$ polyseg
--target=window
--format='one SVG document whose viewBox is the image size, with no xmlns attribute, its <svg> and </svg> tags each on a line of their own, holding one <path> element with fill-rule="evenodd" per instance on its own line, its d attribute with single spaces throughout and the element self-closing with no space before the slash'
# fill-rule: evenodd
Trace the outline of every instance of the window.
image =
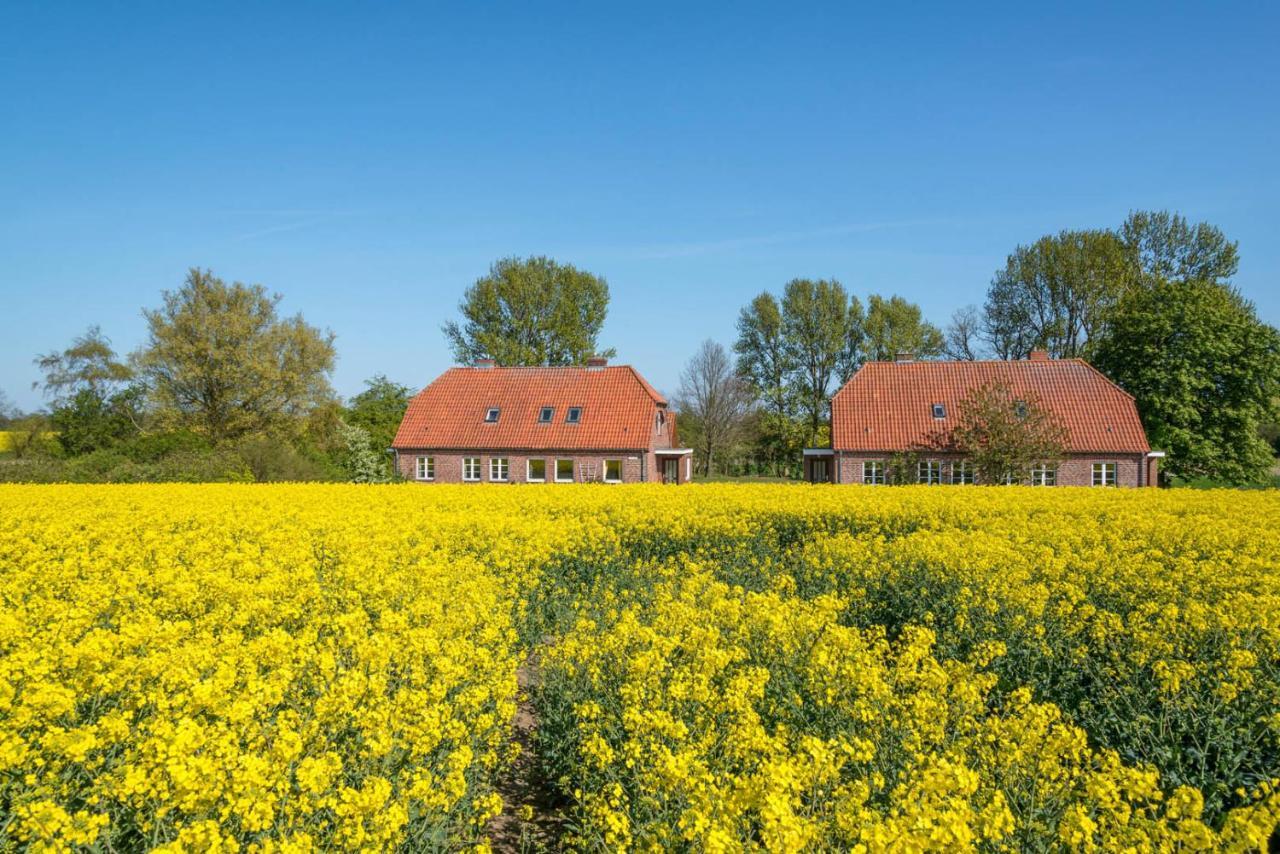
<svg viewBox="0 0 1280 854">
<path fill-rule="evenodd" d="M 497 423 L 500 413 L 500 408 L 496 407 L 491 407 L 486 410 L 485 421 L 487 423 Z"/>
<path fill-rule="evenodd" d="M 878 484 L 883 485 L 885 482 L 885 463 L 882 461 L 863 461 L 862 466 L 862 479 L 864 484 Z"/>
<path fill-rule="evenodd" d="M 618 483 L 622 481 L 621 468 L 621 460 L 615 459 L 609 459 L 604 461 L 604 480 L 607 482 Z"/>
<path fill-rule="evenodd" d="M 961 485 L 971 485 L 975 483 L 974 474 L 974 470 L 971 464 L 966 461 L 957 461 L 952 464 L 952 474 L 951 483 Z"/>
<path fill-rule="evenodd" d="M 430 456 L 418 456 L 416 459 L 415 474 L 417 480 L 434 480 L 435 471 L 434 458 Z"/>
<path fill-rule="evenodd" d="M 1056 485 L 1057 466 L 1039 464 L 1032 467 L 1031 472 L 1031 484 L 1034 486 L 1052 486 Z"/>
<path fill-rule="evenodd" d="M 574 464 L 572 459 L 556 459 L 555 480 L 558 482 L 572 482 L 574 479 Z"/>
<path fill-rule="evenodd" d="M 543 459 L 531 459 L 527 461 L 527 480 L 530 482 L 545 482 L 546 476 L 546 461 Z"/>
<path fill-rule="evenodd" d="M 504 457 L 495 457 L 490 459 L 490 466 L 489 477 L 490 481 L 507 481 L 509 472 L 509 459 Z"/>
<path fill-rule="evenodd" d="M 1116 463 L 1112 462 L 1096 462 L 1092 464 L 1092 486 L 1116 486 Z"/>
<path fill-rule="evenodd" d="M 480 458 L 476 457 L 463 457 L 463 481 L 480 481 Z"/>
<path fill-rule="evenodd" d="M 1028 406 L 1025 400 L 1019 400 L 1015 402 L 1014 409 L 1016 417 L 1020 419 L 1025 419 L 1028 414 Z"/>
<path fill-rule="evenodd" d="M 566 414 L 566 423 L 576 424 L 580 422 L 582 409 L 579 407 L 568 407 Z"/>
<path fill-rule="evenodd" d="M 538 423 L 543 424 L 550 423 L 554 417 L 554 407 L 545 406 L 540 409 L 538 419 Z"/>
<path fill-rule="evenodd" d="M 935 419 L 942 419 L 946 417 L 946 409 L 944 404 L 938 403 L 932 404 L 932 414 Z"/>
<path fill-rule="evenodd" d="M 939 461 L 923 461 L 918 464 L 918 482 L 925 484 L 942 484 L 942 463 Z"/>
</svg>

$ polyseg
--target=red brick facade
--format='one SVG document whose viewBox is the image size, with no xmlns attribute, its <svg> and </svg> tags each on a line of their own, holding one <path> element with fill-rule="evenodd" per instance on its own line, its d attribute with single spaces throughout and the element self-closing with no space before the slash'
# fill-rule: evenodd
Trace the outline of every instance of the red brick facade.
<svg viewBox="0 0 1280 854">
<path fill-rule="evenodd" d="M 612 460 L 620 462 L 620 483 L 663 482 L 663 457 L 659 457 L 660 452 L 621 451 L 586 454 L 580 451 L 554 452 L 468 451 L 419 449 L 397 449 L 398 471 L 406 480 L 423 481 L 418 476 L 418 457 L 430 457 L 433 461 L 434 475 L 429 482 L 445 483 L 482 482 L 525 483 L 605 482 L 606 462 Z M 677 460 L 676 483 L 687 483 L 691 457 L 687 455 L 671 457 Z M 465 458 L 479 459 L 479 480 L 463 480 L 463 462 Z M 573 464 L 573 480 L 556 480 L 556 460 L 570 460 Z M 544 460 L 546 477 L 541 481 L 529 481 L 529 460 Z M 491 462 L 495 459 L 507 459 L 507 476 L 505 480 L 493 480 Z"/>
<path fill-rule="evenodd" d="M 1139 487 L 1155 485 L 1157 472 L 1155 458 L 1149 458 L 1144 454 L 1101 454 L 1069 455 L 1059 463 L 1053 485 L 1066 486 L 1093 486 L 1094 463 L 1114 463 L 1115 487 Z M 881 462 L 887 467 L 892 454 L 858 453 L 837 452 L 833 475 L 836 482 L 850 484 L 863 484 L 863 462 Z M 941 463 L 941 477 L 944 484 L 953 483 L 953 464 L 963 459 L 959 455 L 940 453 L 922 453 L 917 458 L 922 461 L 934 460 Z"/>
</svg>

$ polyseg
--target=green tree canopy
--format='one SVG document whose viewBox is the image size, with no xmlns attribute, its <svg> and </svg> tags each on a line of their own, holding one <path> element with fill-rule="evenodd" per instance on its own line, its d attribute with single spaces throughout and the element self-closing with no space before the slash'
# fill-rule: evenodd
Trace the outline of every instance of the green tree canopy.
<svg viewBox="0 0 1280 854">
<path fill-rule="evenodd" d="M 411 396 L 409 387 L 390 381 L 385 375 L 379 374 L 365 381 L 365 390 L 356 395 L 349 401 L 343 419 L 348 424 L 362 429 L 367 432 L 375 449 L 381 453 L 390 446 L 406 410 Z"/>
<path fill-rule="evenodd" d="M 849 298 L 843 286 L 835 280 L 794 279 L 786 284 L 782 304 L 783 332 L 788 360 L 793 370 L 793 383 L 800 412 L 808 423 L 811 436 L 816 434 L 826 415 L 832 383 L 848 345 Z"/>
<path fill-rule="evenodd" d="M 451 321 L 442 327 L 457 362 L 467 365 L 479 358 L 491 358 L 505 366 L 559 366 L 581 364 L 592 355 L 613 356 L 614 350 L 598 350 L 598 337 L 607 314 L 609 291 L 605 279 L 543 256 L 525 259 L 505 258 L 493 264 L 488 274 L 469 287 L 459 308 L 463 322 Z"/>
<path fill-rule="evenodd" d="M 1156 281 L 1130 292 L 1117 308 L 1107 336 L 1099 343 L 1094 359 L 1096 366 L 1134 396 L 1151 444 L 1169 453 L 1162 472 L 1187 477 L 1209 477 L 1232 483 L 1247 483 L 1261 478 L 1275 462 L 1270 447 L 1259 434 L 1259 426 L 1277 417 L 1276 399 L 1280 394 L 1280 332 L 1257 319 L 1253 306 L 1228 285 L 1202 280 Z"/>
<path fill-rule="evenodd" d="M 866 361 L 885 361 L 894 359 L 898 352 L 909 352 L 920 358 L 933 358 L 942 354 L 945 342 L 942 332 L 934 325 L 924 320 L 920 307 L 897 295 L 887 298 L 874 294 L 869 297 L 864 324 L 864 353 Z"/>
<path fill-rule="evenodd" d="M 164 306 L 144 312 L 150 336 L 146 345 L 135 357 L 135 363 L 161 416 L 177 424 L 204 432 L 214 439 L 230 438 L 256 431 L 273 429 L 296 421 L 313 407 L 333 398 L 328 378 L 335 360 L 334 336 L 308 325 L 300 315 L 282 319 L 276 314 L 280 296 L 268 294 L 261 285 L 227 284 L 208 271 L 192 268 L 180 290 L 164 293 Z"/>
<path fill-rule="evenodd" d="M 1189 224 L 1185 217 L 1169 211 L 1133 211 L 1121 227 L 1119 235 L 1132 262 L 1138 269 L 1145 283 L 1154 284 L 1163 281 L 1205 281 L 1227 285 L 1238 269 L 1238 244 L 1228 240 L 1220 229 L 1209 223 Z"/>
<path fill-rule="evenodd" d="M 766 412 L 775 416 L 788 416 L 792 409 L 787 381 L 792 369 L 789 350 L 786 345 L 782 313 L 778 301 L 767 291 L 760 294 L 741 310 L 737 325 L 738 337 L 733 349 L 737 356 L 737 372 L 744 378 L 761 401 Z"/>
<path fill-rule="evenodd" d="M 34 384 L 57 405 L 85 392 L 98 401 L 104 401 L 133 377 L 133 372 L 129 366 L 118 358 L 110 342 L 98 326 L 91 326 L 85 333 L 75 338 L 70 346 L 63 350 L 40 355 L 34 361 L 44 375 L 44 382 Z"/>
<path fill-rule="evenodd" d="M 951 433 L 951 449 L 961 453 L 973 465 L 977 482 L 989 485 L 1026 482 L 1034 465 L 1055 465 L 1064 457 L 1067 434 L 1065 427 L 1034 395 L 1018 397 L 1005 382 L 991 381 L 971 391 L 959 404 L 958 423 Z"/>
</svg>

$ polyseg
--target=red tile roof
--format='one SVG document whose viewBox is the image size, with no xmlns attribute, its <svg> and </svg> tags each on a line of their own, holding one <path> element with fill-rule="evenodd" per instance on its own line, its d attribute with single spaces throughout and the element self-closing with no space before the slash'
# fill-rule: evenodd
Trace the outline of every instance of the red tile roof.
<svg viewBox="0 0 1280 854">
<path fill-rule="evenodd" d="M 1068 431 L 1068 452 L 1114 452 L 1137 453 L 1150 450 L 1133 398 L 1082 359 L 1036 359 L 1021 361 L 932 362 L 873 362 L 865 364 L 832 398 L 832 446 L 838 450 L 897 452 L 929 445 L 936 433 L 944 437 L 956 423 L 961 400 L 972 390 L 989 381 L 1003 380 L 1015 394 L 1036 394 L 1042 406 L 1058 416 Z M 946 418 L 934 419 L 932 407 L 936 402 L 945 405 Z"/>
<path fill-rule="evenodd" d="M 630 366 L 612 366 L 594 369 L 579 367 L 496 367 L 490 368 L 456 367 L 446 371 L 412 399 L 392 444 L 395 448 L 505 450 L 645 450 L 653 447 L 659 437 L 654 428 L 656 412 L 668 402 Z M 569 407 L 582 407 L 579 424 L 565 423 Z M 554 407 L 551 423 L 537 423 L 541 408 Z M 674 418 L 668 414 L 666 435 L 661 436 L 674 445 Z M 497 423 L 485 423 L 486 411 L 493 406 L 501 409 Z"/>
</svg>

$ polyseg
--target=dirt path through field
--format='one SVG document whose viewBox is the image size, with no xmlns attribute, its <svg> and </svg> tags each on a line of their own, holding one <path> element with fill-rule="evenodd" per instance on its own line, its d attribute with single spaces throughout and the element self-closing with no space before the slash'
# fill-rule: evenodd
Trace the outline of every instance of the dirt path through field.
<svg viewBox="0 0 1280 854">
<path fill-rule="evenodd" d="M 497 787 L 503 799 L 503 813 L 491 821 L 487 830 L 494 852 L 541 852 L 558 850 L 564 821 L 556 802 L 556 795 L 550 783 L 543 777 L 534 748 L 534 738 L 537 727 L 536 713 L 530 698 L 530 691 L 538 686 L 539 672 L 535 656 L 531 656 L 517 671 L 520 701 L 514 721 L 515 739 L 520 747 L 520 754 Z"/>
</svg>

